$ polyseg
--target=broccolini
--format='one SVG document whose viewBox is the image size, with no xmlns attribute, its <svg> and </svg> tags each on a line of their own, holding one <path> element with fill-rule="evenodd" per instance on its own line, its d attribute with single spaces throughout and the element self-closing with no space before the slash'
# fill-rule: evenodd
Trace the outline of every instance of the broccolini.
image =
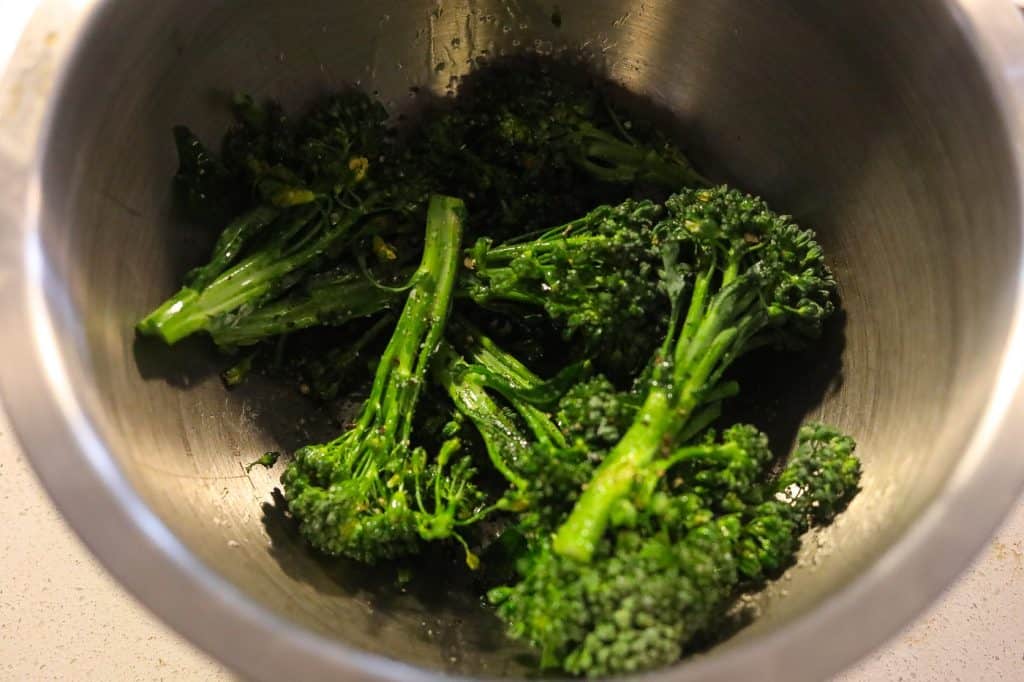
<svg viewBox="0 0 1024 682">
<path fill-rule="evenodd" d="M 299 520 L 301 532 L 310 544 L 328 554 L 347 556 L 368 563 L 414 552 L 420 540 L 460 539 L 456 528 L 473 520 L 480 498 L 472 482 L 473 467 L 467 458 L 455 458 L 460 446 L 458 439 L 448 439 L 431 462 L 424 449 L 410 442 L 414 410 L 434 351 L 441 340 L 459 262 L 463 215 L 462 201 L 436 195 L 430 199 L 423 257 L 390 341 L 379 362 L 370 393 L 352 427 L 332 442 L 304 447 L 297 452 L 282 477 L 290 512 Z"/>
<path fill-rule="evenodd" d="M 536 647 L 541 669 L 589 677 L 639 672 L 671 664 L 708 639 L 737 597 L 778 576 L 793 560 L 805 530 L 830 523 L 858 491 L 861 469 L 852 438 L 819 423 L 801 428 L 794 451 L 782 463 L 759 427 L 729 422 L 723 405 L 745 381 L 735 360 L 753 351 L 796 350 L 813 343 L 834 307 L 836 284 L 815 235 L 739 189 L 711 184 L 667 137 L 641 119 L 622 114 L 593 73 L 577 79 L 562 64 L 497 61 L 472 72 L 452 101 L 429 107 L 399 135 L 382 104 L 356 88 L 323 98 L 293 121 L 279 105 L 240 95 L 232 102 L 235 122 L 216 151 L 207 147 L 185 126 L 173 129 L 180 162 L 173 188 L 190 221 L 220 230 L 204 263 L 185 274 L 179 290 L 137 323 L 137 332 L 171 345 L 194 334 L 207 337 L 228 360 L 223 382 L 233 388 L 257 371 L 298 380 L 298 392 L 332 408 L 354 402 L 357 409 L 335 438 L 284 455 L 283 501 L 309 547 L 336 559 L 382 565 L 415 554 L 418 570 L 450 570 L 453 550 L 513 636 Z M 253 462 L 274 465 L 277 451 Z"/>
</svg>

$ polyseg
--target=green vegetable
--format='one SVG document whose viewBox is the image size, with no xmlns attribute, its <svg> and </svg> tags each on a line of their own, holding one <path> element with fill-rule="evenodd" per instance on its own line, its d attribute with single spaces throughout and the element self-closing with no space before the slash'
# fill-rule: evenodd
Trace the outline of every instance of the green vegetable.
<svg viewBox="0 0 1024 682">
<path fill-rule="evenodd" d="M 243 355 L 241 359 L 222 373 L 222 378 L 226 386 L 230 388 L 234 387 L 242 383 L 252 370 L 253 364 L 259 352 L 258 350 Z"/>
<path fill-rule="evenodd" d="M 581 218 L 530 238 L 496 246 L 482 237 L 466 254 L 464 275 L 458 286 L 461 293 L 486 306 L 515 304 L 541 308 L 560 326 L 566 339 L 583 341 L 585 352 L 621 373 L 629 373 L 646 360 L 657 345 L 658 315 L 667 303 L 657 284 L 660 248 L 654 226 L 663 209 L 649 201 L 628 200 L 617 206 L 600 206 Z M 402 291 L 391 283 L 384 285 L 355 270 L 344 270 L 330 277 L 314 277 L 288 295 L 263 306 L 219 317 L 206 326 L 216 344 L 226 347 L 245 346 L 284 333 L 321 325 L 342 325 L 355 318 L 371 315 L 392 306 Z M 410 273 L 399 269 L 395 279 L 402 282 Z M 645 328 L 653 333 L 640 335 Z"/>
<path fill-rule="evenodd" d="M 598 204 L 622 201 L 636 186 L 650 184 L 667 191 L 708 184 L 677 148 L 655 130 L 645 126 L 633 126 L 612 108 L 594 78 L 563 77 L 560 69 L 524 59 L 493 63 L 466 78 L 453 105 L 426 116 L 415 132 L 413 145 L 445 190 L 468 197 L 472 226 L 487 236 L 506 238 L 530 229 L 560 224 L 581 215 Z"/>
<path fill-rule="evenodd" d="M 739 189 L 710 184 L 657 129 L 611 104 L 605 83 L 565 63 L 541 60 L 496 60 L 463 79 L 457 96 L 423 108 L 400 136 L 379 101 L 355 89 L 322 98 L 294 120 L 277 104 L 239 95 L 231 104 L 235 121 L 215 154 L 184 126 L 173 130 L 179 158 L 174 191 L 191 222 L 221 229 L 205 262 L 185 275 L 179 291 L 138 322 L 137 331 L 172 344 L 197 333 L 230 358 L 223 382 L 235 387 L 253 372 L 297 382 L 299 391 L 348 416 L 342 432 L 327 442 L 305 446 L 287 460 L 281 480 L 289 512 L 308 545 L 318 553 L 372 564 L 418 554 L 400 573 L 403 584 L 430 570 L 453 579 L 450 551 L 460 555 L 512 636 L 535 646 L 544 670 L 588 677 L 641 672 L 669 664 L 711 640 L 739 594 L 757 589 L 791 564 L 806 529 L 831 522 L 857 491 L 861 474 L 852 439 L 829 426 L 805 425 L 788 460 L 778 463 L 763 432 L 749 424 L 727 423 L 723 403 L 740 390 L 738 358 L 759 349 L 798 349 L 814 341 L 833 308 L 835 283 L 813 234 Z M 279 453 L 268 452 L 245 468 L 274 466 Z"/>
<path fill-rule="evenodd" d="M 410 442 L 413 414 L 426 374 L 431 354 L 441 341 L 459 263 L 464 205 L 458 199 L 436 196 L 430 199 L 423 258 L 390 341 L 381 357 L 369 395 L 353 427 L 330 443 L 305 447 L 298 451 L 282 477 L 289 509 L 300 523 L 300 530 L 310 544 L 326 554 L 343 555 L 369 563 L 414 552 L 421 540 L 461 539 L 456 528 L 473 521 L 481 498 L 471 482 L 473 468 L 468 459 L 456 457 L 460 444 L 457 438 L 448 439 L 434 458 Z M 467 561 L 474 561 L 467 548 Z"/>
<path fill-rule="evenodd" d="M 649 201 L 627 200 L 616 206 L 600 206 L 583 217 L 544 232 L 532 239 L 495 246 L 487 239 L 480 239 L 469 253 L 472 274 L 467 283 L 469 293 L 479 304 L 514 303 L 540 307 L 561 326 L 567 339 L 579 339 L 591 354 L 599 357 L 609 366 L 629 372 L 645 361 L 657 344 L 656 332 L 645 337 L 639 332 L 646 328 L 657 330 L 655 313 L 664 309 L 664 295 L 658 291 L 658 266 L 660 262 L 660 248 L 654 226 L 662 212 L 661 207 Z"/>
<path fill-rule="evenodd" d="M 630 427 L 611 450 L 563 526 L 556 532 L 552 546 L 558 554 L 583 562 L 591 560 L 616 504 L 628 491 L 638 471 L 664 453 L 666 443 L 673 443 L 692 421 L 705 420 L 704 409 L 717 410 L 716 403 L 737 391 L 737 386 L 723 376 L 734 359 L 759 346 L 774 343 L 800 344 L 818 333 L 823 319 L 833 311 L 831 299 L 835 284 L 812 233 L 795 226 L 788 217 L 775 214 L 760 200 L 727 187 L 683 191 L 667 200 L 668 216 L 661 226 L 666 245 L 664 285 L 673 305 L 666 337 L 652 364 L 653 372 L 647 394 Z"/>
<path fill-rule="evenodd" d="M 185 126 L 175 126 L 173 131 L 180 165 L 174 179 L 174 188 L 180 202 L 189 218 L 205 223 L 215 221 L 226 222 L 238 213 L 239 204 L 244 203 L 244 180 L 234 173 Z"/>
<path fill-rule="evenodd" d="M 857 490 L 860 472 L 851 440 L 826 427 L 811 425 L 801 431 L 798 446 L 782 474 L 762 492 L 768 501 L 718 512 L 706 488 L 686 483 L 685 476 L 678 476 L 673 466 L 684 463 L 697 468 L 709 463 L 725 483 L 747 490 L 749 482 L 720 474 L 725 471 L 755 471 L 768 459 L 765 439 L 751 427 L 739 426 L 727 431 L 722 441 L 683 448 L 665 460 L 649 463 L 637 476 L 587 563 L 560 554 L 549 541 L 539 543 L 520 561 L 520 582 L 490 590 L 489 597 L 514 637 L 528 641 L 540 650 L 542 666 L 589 677 L 639 672 L 670 664 L 679 659 L 689 641 L 712 626 L 744 586 L 754 586 L 792 561 L 802 532 L 812 525 L 827 524 Z"/>
<path fill-rule="evenodd" d="M 450 343 L 441 346 L 433 371 L 435 382 L 449 394 L 459 415 L 471 422 L 479 432 L 491 465 L 508 482 L 509 487 L 494 508 L 516 512 L 518 532 L 531 537 L 551 531 L 577 497 L 581 487 L 593 473 L 594 465 L 585 442 L 573 447 L 544 407 L 555 403 L 585 370 L 585 365 L 571 365 L 551 380 L 542 380 L 513 356 L 500 348 L 490 339 L 463 321 L 453 325 L 455 343 L 466 353 L 463 358 Z M 509 406 L 511 411 L 502 408 L 502 404 Z"/>
<path fill-rule="evenodd" d="M 633 421 L 643 397 L 634 391 L 626 392 L 618 391 L 604 375 L 597 375 L 570 388 L 559 402 L 557 416 L 558 425 L 570 438 L 581 440 L 594 449 L 606 451 L 620 440 Z"/>
<path fill-rule="evenodd" d="M 315 326 L 341 326 L 355 319 L 367 317 L 391 308 L 402 300 L 397 292 L 384 288 L 357 272 L 347 272 L 327 284 L 318 283 L 300 293 L 293 293 L 245 314 L 222 316 L 208 326 L 209 335 L 218 346 L 231 348 L 251 345 L 272 337 Z"/>
<path fill-rule="evenodd" d="M 224 143 L 235 165 L 248 168 L 262 201 L 228 225 L 219 238 L 209 262 L 191 273 L 184 287 L 138 323 L 139 333 L 158 336 L 170 345 L 198 331 L 230 326 L 229 316 L 271 300 L 292 287 L 313 269 L 338 257 L 360 232 L 383 229 L 372 222 L 375 217 L 394 216 L 401 222 L 413 219 L 425 200 L 426 179 L 410 172 L 409 160 L 391 148 L 381 106 L 361 93 L 352 93 L 325 100 L 298 127 L 275 139 L 264 128 L 268 113 L 245 105 L 242 128 Z M 289 140 L 287 151 L 277 148 Z"/>
<path fill-rule="evenodd" d="M 769 488 L 762 504 L 754 508 L 745 526 L 737 554 L 739 568 L 744 577 L 755 586 L 787 566 L 798 546 L 797 537 L 811 527 L 829 525 L 859 490 L 861 466 L 854 452 L 856 446 L 853 439 L 830 426 L 813 423 L 801 427 L 797 445 L 785 469 Z"/>
</svg>

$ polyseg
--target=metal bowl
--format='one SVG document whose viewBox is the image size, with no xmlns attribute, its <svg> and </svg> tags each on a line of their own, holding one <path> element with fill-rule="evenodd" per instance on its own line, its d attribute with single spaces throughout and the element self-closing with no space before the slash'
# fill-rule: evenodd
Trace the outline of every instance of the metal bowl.
<svg viewBox="0 0 1024 682">
<path fill-rule="evenodd" d="M 169 127 L 187 121 L 211 141 L 224 129 L 223 92 L 238 89 L 299 105 L 318 91 L 357 81 L 400 111 L 412 105 L 412 85 L 442 93 L 479 57 L 531 50 L 585 53 L 612 78 L 668 112 L 693 157 L 713 175 L 760 194 L 820 232 L 841 283 L 845 317 L 821 354 L 784 359 L 748 387 L 781 434 L 807 413 L 857 435 L 865 465 L 863 491 L 837 525 L 807 541 L 800 563 L 758 601 L 760 615 L 751 626 L 707 653 L 649 677 L 680 680 L 821 679 L 875 647 L 934 598 L 978 550 L 1015 498 L 1024 480 L 1022 361 L 1022 113 L 1019 81 L 1024 70 L 1024 34 L 1010 4 L 1001 0 L 836 3 L 721 0 L 572 1 L 494 0 L 310 0 L 241 2 L 78 0 L 67 5 L 75 43 L 52 87 L 46 120 L 26 133 L 40 138 L 35 163 L 5 168 L 26 190 L 4 206 L 18 221 L 2 234 L 3 391 L 19 434 L 41 478 L 70 522 L 109 569 L 147 605 L 200 646 L 246 675 L 259 679 L 401 678 L 447 673 L 486 677 L 522 674 L 521 649 L 504 640 L 498 623 L 464 589 L 446 580 L 398 591 L 362 568 L 315 559 L 296 538 L 271 494 L 279 472 L 242 469 L 257 453 L 316 437 L 315 425 L 298 423 L 302 399 L 259 383 L 228 394 L 215 376 L 220 363 L 202 342 L 167 350 L 135 339 L 132 323 L 174 288 L 185 268 L 201 259 L 206 239 L 173 216 L 168 179 L 176 166 Z"/>
</svg>

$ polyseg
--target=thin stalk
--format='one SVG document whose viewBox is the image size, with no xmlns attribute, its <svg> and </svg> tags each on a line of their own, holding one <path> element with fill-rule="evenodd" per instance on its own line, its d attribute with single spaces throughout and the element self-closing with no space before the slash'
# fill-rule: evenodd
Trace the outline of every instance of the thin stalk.
<svg viewBox="0 0 1024 682">
<path fill-rule="evenodd" d="M 652 388 L 634 421 L 622 438 L 609 453 L 576 503 L 568 518 L 557 531 L 553 539 L 553 549 L 559 554 L 583 562 L 589 561 L 606 529 L 613 503 L 627 494 L 635 481 L 637 472 L 654 458 L 665 445 L 665 435 L 672 432 L 685 406 L 675 404 L 667 390 Z"/>
<path fill-rule="evenodd" d="M 674 190 L 684 187 L 700 186 L 707 187 L 711 184 L 707 179 L 687 164 L 667 160 L 653 149 L 633 145 L 591 125 L 585 123 L 580 130 L 580 152 L 576 160 L 585 170 L 601 180 L 614 183 L 631 182 L 638 180 L 654 182 L 667 188 Z"/>
<path fill-rule="evenodd" d="M 369 395 L 364 403 L 355 427 L 334 441 L 350 438 L 353 433 L 370 442 L 354 443 L 353 468 L 357 476 L 365 474 L 376 463 L 371 453 L 397 446 L 407 446 L 412 423 L 412 413 L 426 374 L 428 360 L 440 342 L 446 320 L 461 256 L 460 247 L 465 206 L 459 199 L 441 196 L 432 196 L 429 204 L 424 250 L 420 264 L 414 276 L 415 284 L 409 293 L 392 336 L 379 361 Z"/>
<path fill-rule="evenodd" d="M 486 256 L 486 263 L 482 264 L 485 272 L 490 272 L 491 267 L 497 267 L 513 260 L 521 255 L 543 253 L 546 249 L 543 247 L 558 245 L 568 249 L 575 249 L 583 247 L 590 243 L 603 242 L 608 238 L 602 235 L 582 234 L 564 235 L 564 231 L 570 229 L 571 223 L 558 229 L 549 237 L 545 235 L 533 241 L 522 243 L 508 243 L 488 249 L 484 252 Z"/>
<path fill-rule="evenodd" d="M 516 488 L 524 490 L 528 482 L 509 465 L 528 454 L 529 444 L 516 425 L 496 404 L 480 381 L 480 376 L 465 370 L 469 367 L 449 344 L 443 342 L 435 362 L 433 371 L 434 379 L 449 394 L 459 412 L 470 419 L 480 434 L 490 461 L 497 471 Z"/>
<path fill-rule="evenodd" d="M 674 361 L 677 366 L 683 362 L 682 354 L 689 348 L 690 341 L 696 333 L 705 312 L 710 284 L 714 271 L 712 267 L 698 274 L 695 279 L 689 305 L 680 335 L 680 339 L 676 346 L 676 356 Z"/>
<path fill-rule="evenodd" d="M 259 206 L 234 219 L 221 233 L 213 249 L 212 255 L 208 263 L 192 271 L 187 278 L 188 286 L 197 291 L 203 290 L 232 263 L 236 260 L 245 246 L 277 218 L 280 212 L 276 209 L 268 206 Z"/>
<path fill-rule="evenodd" d="M 225 271 L 199 293 L 185 289 L 144 319 L 139 326 L 140 332 L 160 335 L 169 345 L 208 327 L 217 316 L 234 311 L 243 305 L 258 302 L 279 289 L 287 276 L 321 258 L 340 241 L 350 237 L 355 227 L 374 208 L 371 198 L 356 212 L 350 214 L 340 223 L 322 229 L 316 238 L 296 250 L 289 244 L 291 233 L 307 228 L 318 212 L 314 206 L 297 211 L 291 230 L 286 230 L 269 245 Z"/>
<path fill-rule="evenodd" d="M 268 338 L 282 334 L 324 324 L 340 325 L 355 319 L 369 316 L 392 307 L 400 297 L 397 293 L 382 288 L 358 275 L 354 275 L 346 280 L 330 286 L 321 287 L 304 295 L 293 295 L 262 307 L 249 314 L 216 321 L 210 326 L 210 333 L 216 345 L 232 347 L 251 345 Z"/>
</svg>

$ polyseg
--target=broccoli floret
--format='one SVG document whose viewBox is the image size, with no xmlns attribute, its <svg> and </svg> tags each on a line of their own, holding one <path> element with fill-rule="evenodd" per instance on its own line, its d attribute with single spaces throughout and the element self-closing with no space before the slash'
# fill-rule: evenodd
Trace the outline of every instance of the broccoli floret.
<svg viewBox="0 0 1024 682">
<path fill-rule="evenodd" d="M 369 395 L 353 427 L 332 442 L 300 448 L 282 476 L 288 506 L 308 543 L 326 554 L 343 555 L 369 563 L 414 552 L 421 540 L 461 539 L 456 528 L 472 521 L 482 498 L 471 482 L 473 471 L 468 458 L 455 458 L 460 443 L 456 438 L 446 441 L 434 461 L 428 461 L 427 453 L 410 442 L 414 411 L 432 354 L 441 342 L 460 258 L 459 248 L 463 216 L 462 201 L 437 195 L 430 200 L 423 258 L 392 337 L 380 360 Z M 467 559 L 472 565 L 476 560 L 467 550 Z"/>
<path fill-rule="evenodd" d="M 582 341 L 588 353 L 599 358 L 607 366 L 627 375 L 648 358 L 657 344 L 657 316 L 667 303 L 657 287 L 661 248 L 654 227 L 662 213 L 661 207 L 649 201 L 628 200 L 616 206 L 602 206 L 567 224 L 544 231 L 537 237 L 498 246 L 483 238 L 470 250 L 468 262 L 472 272 L 465 285 L 471 297 L 479 304 L 514 303 L 540 307 L 563 328 L 565 337 Z M 641 334 L 644 329 L 656 330 L 654 334 Z"/>
<path fill-rule="evenodd" d="M 632 423 L 642 398 L 634 392 L 618 391 L 605 375 L 598 375 L 579 383 L 569 389 L 559 403 L 556 418 L 561 429 L 573 440 L 581 440 L 590 448 L 605 451 L 618 442 Z"/>
<path fill-rule="evenodd" d="M 800 534 L 810 526 L 829 522 L 858 488 L 859 470 L 850 439 L 817 424 L 802 429 L 798 446 L 785 470 L 769 488 L 775 497 L 769 502 L 717 513 L 703 485 L 690 483 L 675 466 L 682 463 L 697 471 L 706 463 L 728 487 L 740 485 L 737 477 L 720 477 L 723 471 L 753 471 L 766 461 L 765 437 L 749 426 L 735 426 L 723 435 L 723 440 L 681 450 L 667 461 L 649 463 L 633 482 L 587 563 L 563 555 L 545 539 L 520 560 L 520 582 L 490 590 L 489 597 L 514 637 L 528 641 L 540 650 L 541 666 L 587 677 L 644 671 L 676 662 L 694 636 L 710 627 L 743 587 L 750 587 L 793 560 Z"/>
<path fill-rule="evenodd" d="M 799 343 L 819 333 L 823 319 L 833 311 L 834 281 L 813 234 L 794 225 L 789 218 L 772 212 L 761 200 L 726 187 L 682 191 L 667 201 L 668 216 L 659 227 L 665 243 L 664 287 L 673 303 L 668 332 L 654 362 L 649 389 L 631 426 L 611 451 L 552 542 L 556 552 L 585 563 L 591 558 L 618 501 L 626 494 L 636 474 L 687 431 L 692 422 L 707 420 L 707 409 L 739 388 L 722 377 L 735 358 L 765 343 Z"/>
<path fill-rule="evenodd" d="M 811 527 L 829 525 L 858 492 L 861 473 L 860 460 L 854 455 L 855 443 L 853 439 L 829 426 L 813 423 L 801 427 L 797 446 L 783 471 L 765 492 L 766 500 L 754 509 L 753 518 L 747 522 L 737 554 L 741 574 L 755 586 L 789 564 L 798 546 L 797 537 Z"/>
</svg>

